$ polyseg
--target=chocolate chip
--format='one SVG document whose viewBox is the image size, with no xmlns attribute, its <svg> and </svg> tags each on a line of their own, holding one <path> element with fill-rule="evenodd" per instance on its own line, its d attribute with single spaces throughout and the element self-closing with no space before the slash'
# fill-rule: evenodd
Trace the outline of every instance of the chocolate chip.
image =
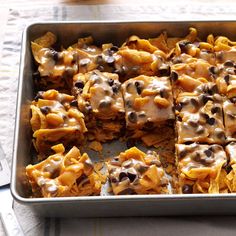
<svg viewBox="0 0 236 236">
<path fill-rule="evenodd" d="M 201 160 L 201 155 L 197 152 L 196 152 L 193 158 L 196 162 L 200 162 Z"/>
<path fill-rule="evenodd" d="M 227 84 L 229 84 L 230 76 L 231 75 L 227 75 L 223 77 L 225 78 L 224 79 Z"/>
<path fill-rule="evenodd" d="M 193 192 L 193 186 L 185 184 L 182 188 L 182 192 L 185 194 L 189 194 Z"/>
<path fill-rule="evenodd" d="M 166 65 L 161 66 L 158 70 L 158 75 L 161 76 L 169 76 L 170 74 L 170 66 Z"/>
<path fill-rule="evenodd" d="M 110 107 L 111 105 L 111 101 L 107 100 L 101 100 L 101 101 L 99 105 L 99 109 L 106 109 Z"/>
<path fill-rule="evenodd" d="M 144 125 L 143 130 L 148 131 L 152 130 L 154 127 L 154 123 L 153 122 L 148 120 Z"/>
<path fill-rule="evenodd" d="M 221 108 L 217 106 L 213 106 L 215 107 L 212 107 L 211 112 L 212 114 L 219 113 L 220 115 L 221 111 Z"/>
<path fill-rule="evenodd" d="M 77 185 L 81 184 L 81 182 L 89 178 L 84 174 L 83 174 L 77 179 L 76 180 Z"/>
<path fill-rule="evenodd" d="M 54 61 L 57 62 L 59 58 L 59 53 L 57 51 L 53 50 L 51 50 L 51 54 Z"/>
<path fill-rule="evenodd" d="M 180 103 L 176 105 L 175 104 L 175 109 L 180 112 L 182 109 L 183 105 L 184 104 Z"/>
<path fill-rule="evenodd" d="M 179 42 L 179 46 L 181 50 L 182 53 L 186 53 L 187 51 L 187 46 L 192 43 L 188 41 L 181 41 L 183 42 Z"/>
<path fill-rule="evenodd" d="M 39 100 L 37 99 L 42 99 L 43 97 L 43 92 L 41 91 L 39 91 L 35 97 L 34 100 L 37 101 Z"/>
<path fill-rule="evenodd" d="M 206 120 L 208 120 L 210 118 L 208 114 L 204 113 L 201 112 L 200 115 Z"/>
<path fill-rule="evenodd" d="M 103 72 L 105 70 L 104 66 L 100 65 L 96 68 L 101 72 Z"/>
<path fill-rule="evenodd" d="M 85 59 L 81 59 L 79 63 L 80 66 L 82 67 L 86 66 L 90 63 L 90 59 L 88 58 L 83 58 Z"/>
<path fill-rule="evenodd" d="M 107 81 L 110 86 L 112 86 L 114 84 L 114 80 L 110 78 L 109 77 L 108 81 Z"/>
<path fill-rule="evenodd" d="M 102 63 L 103 65 L 103 59 L 102 55 L 98 55 L 96 59 L 97 64 L 101 65 Z"/>
<path fill-rule="evenodd" d="M 215 118 L 211 117 L 212 118 L 207 119 L 207 123 L 210 125 L 214 125 L 215 123 Z"/>
<path fill-rule="evenodd" d="M 149 167 L 146 165 L 139 163 L 141 164 L 136 165 L 136 167 L 137 171 L 141 174 L 145 173 L 147 171 Z"/>
<path fill-rule="evenodd" d="M 230 60 L 227 60 L 224 64 L 224 66 L 229 67 L 234 67 L 234 62 Z"/>
<path fill-rule="evenodd" d="M 78 80 L 75 84 L 75 88 L 76 87 L 80 89 L 83 89 L 84 87 L 84 82 L 79 80 L 79 82 Z"/>
<path fill-rule="evenodd" d="M 211 157 L 212 155 L 212 151 L 208 149 L 206 150 L 204 150 L 204 152 L 207 157 Z"/>
<path fill-rule="evenodd" d="M 112 85 L 112 89 L 114 93 L 118 93 L 120 89 L 121 85 L 120 87 L 120 84 L 116 83 L 117 84 Z"/>
<path fill-rule="evenodd" d="M 141 94 L 142 90 L 142 86 L 140 82 L 136 81 L 135 84 L 136 89 L 138 94 Z"/>
<path fill-rule="evenodd" d="M 225 134 L 223 130 L 217 130 L 219 131 L 215 131 L 217 138 L 224 141 L 226 139 Z"/>
<path fill-rule="evenodd" d="M 194 127 L 198 127 L 198 123 L 195 121 L 190 120 L 189 122 L 188 122 L 190 126 Z"/>
<path fill-rule="evenodd" d="M 212 95 L 219 92 L 218 91 L 217 85 L 213 85 L 212 87 L 207 87 L 207 93 L 210 95 Z"/>
<path fill-rule="evenodd" d="M 136 112 L 132 112 L 134 111 L 128 113 L 128 120 L 132 123 L 136 123 L 137 121 L 137 116 Z"/>
<path fill-rule="evenodd" d="M 113 53 L 118 51 L 120 49 L 116 46 L 112 46 L 110 49 Z"/>
<path fill-rule="evenodd" d="M 218 74 L 219 71 L 217 67 L 213 66 L 212 65 L 209 69 L 210 73 L 214 74 L 212 75 Z"/>
<path fill-rule="evenodd" d="M 183 150 L 179 152 L 179 159 L 180 159 L 184 158 L 187 154 L 188 153 L 187 150 Z"/>
<path fill-rule="evenodd" d="M 122 172 L 124 171 L 120 172 L 119 177 L 119 181 L 121 182 L 124 178 L 128 177 L 126 172 Z"/>
<path fill-rule="evenodd" d="M 236 103 L 236 97 L 232 97 L 231 99 L 230 97 L 230 101 L 233 103 Z"/>
<path fill-rule="evenodd" d="M 73 100 L 70 104 L 72 106 L 73 106 L 77 107 L 78 105 L 78 104 L 77 100 Z"/>
<path fill-rule="evenodd" d="M 179 116 L 177 116 L 177 121 L 182 122 L 182 118 Z"/>
<path fill-rule="evenodd" d="M 66 68 L 63 75 L 64 78 L 69 78 L 73 77 L 74 73 L 75 73 L 73 68 L 69 67 L 66 67 Z"/>
<path fill-rule="evenodd" d="M 136 179 L 137 175 L 134 171 L 128 170 L 127 172 L 127 176 L 130 180 L 131 183 Z"/>
<path fill-rule="evenodd" d="M 132 102 L 129 100 L 128 99 L 125 103 L 127 107 L 127 108 L 131 108 L 132 106 Z"/>
<path fill-rule="evenodd" d="M 110 179 L 111 183 L 118 183 L 119 182 L 116 178 L 112 177 Z"/>
<path fill-rule="evenodd" d="M 201 98 L 202 102 L 205 104 L 209 101 L 211 100 L 212 102 L 212 98 L 206 95 L 202 95 Z"/>
<path fill-rule="evenodd" d="M 173 81 L 177 81 L 178 79 L 178 74 L 177 73 L 173 71 L 172 73 L 171 71 L 170 79 Z"/>
<path fill-rule="evenodd" d="M 193 98 L 191 98 L 190 101 L 190 102 L 196 109 L 199 105 L 199 104 L 197 100 Z"/>
<path fill-rule="evenodd" d="M 85 108 L 85 113 L 88 114 L 92 112 L 92 106 L 90 105 L 86 105 Z"/>
<path fill-rule="evenodd" d="M 160 92 L 160 96 L 163 98 L 168 98 L 169 96 L 169 95 L 166 89 L 161 89 Z"/>
<path fill-rule="evenodd" d="M 46 115 L 50 112 L 51 108 L 47 106 L 44 106 L 40 108 L 40 111 L 45 115 Z"/>
</svg>

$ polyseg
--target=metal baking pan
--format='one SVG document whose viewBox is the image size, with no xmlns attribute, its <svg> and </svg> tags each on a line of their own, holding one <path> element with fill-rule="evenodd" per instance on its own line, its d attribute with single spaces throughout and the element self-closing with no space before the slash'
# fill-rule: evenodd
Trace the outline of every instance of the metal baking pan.
<svg viewBox="0 0 236 236">
<path fill-rule="evenodd" d="M 169 195 L 139 195 L 117 196 L 95 196 L 52 198 L 48 199 L 44 198 L 29 198 L 29 191 L 26 186 L 25 168 L 31 161 L 33 154 L 30 147 L 32 135 L 29 122 L 30 118 L 30 103 L 34 96 L 34 89 L 32 77 L 32 73 L 34 69 L 33 60 L 31 53 L 30 42 L 48 31 L 55 33 L 59 37 L 59 42 L 65 46 L 72 44 L 80 37 L 91 35 L 95 38 L 97 43 L 111 42 L 118 45 L 131 35 L 134 34 L 143 37 L 155 37 L 164 30 L 167 30 L 170 36 L 185 36 L 190 26 L 198 28 L 200 38 L 204 38 L 209 34 L 224 35 L 236 40 L 235 30 L 236 26 L 236 21 L 184 22 L 155 22 L 56 22 L 32 24 L 25 29 L 23 36 L 19 83 L 17 109 L 15 130 L 14 145 L 11 185 L 11 190 L 15 200 L 33 209 L 37 214 L 45 216 L 67 217 L 96 217 L 119 216 L 138 216 L 171 215 L 228 214 L 235 214 L 236 210 L 236 194 L 195 194 L 179 195 L 175 194 Z"/>
</svg>

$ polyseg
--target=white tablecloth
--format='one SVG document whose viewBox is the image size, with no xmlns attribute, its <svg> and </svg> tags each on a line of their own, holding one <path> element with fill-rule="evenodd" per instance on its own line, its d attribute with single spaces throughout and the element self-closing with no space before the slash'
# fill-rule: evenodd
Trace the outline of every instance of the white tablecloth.
<svg viewBox="0 0 236 236">
<path fill-rule="evenodd" d="M 2 47 L 0 82 L 0 140 L 3 145 L 8 161 L 11 162 L 12 149 L 14 126 L 18 74 L 22 31 L 26 25 L 35 22 L 53 20 L 141 20 L 198 20 L 223 19 L 234 20 L 236 17 L 236 4 L 227 5 L 195 4 L 188 3 L 177 6 L 172 5 L 150 6 L 121 6 L 117 5 L 113 6 L 104 5 L 92 6 L 54 6 L 47 8 L 34 8 L 14 9 L 9 10 L 8 20 Z M 150 235 L 165 235 L 169 236 L 188 235 L 194 236 L 195 235 L 236 235 L 236 217 L 232 216 L 228 217 L 224 216 L 210 217 L 205 216 L 171 217 L 144 217 L 112 218 L 80 219 L 59 219 L 38 217 L 26 207 L 15 203 L 15 209 L 18 218 L 26 235 L 81 235 L 85 236 L 96 235 L 107 236 L 112 235 L 116 236 L 125 235 Z M 0 223 L 0 235 L 4 234 Z"/>
</svg>

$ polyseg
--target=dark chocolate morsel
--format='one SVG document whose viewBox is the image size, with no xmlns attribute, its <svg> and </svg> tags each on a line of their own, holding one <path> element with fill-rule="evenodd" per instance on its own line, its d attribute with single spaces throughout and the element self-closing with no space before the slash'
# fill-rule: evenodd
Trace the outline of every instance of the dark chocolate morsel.
<svg viewBox="0 0 236 236">
<path fill-rule="evenodd" d="M 214 74 L 212 75 L 218 74 L 219 71 L 217 67 L 213 66 L 212 65 L 209 69 L 210 73 Z"/>
<path fill-rule="evenodd" d="M 236 97 L 232 97 L 231 99 L 230 97 L 230 101 L 233 103 L 236 103 Z"/>
<path fill-rule="evenodd" d="M 211 150 L 207 149 L 205 150 L 204 151 L 205 155 L 208 157 L 212 156 L 212 154 L 213 154 Z"/>
<path fill-rule="evenodd" d="M 227 75 L 223 77 L 225 78 L 224 79 L 227 84 L 229 84 L 230 76 L 231 75 Z"/>
<path fill-rule="evenodd" d="M 161 76 L 169 76 L 170 74 L 170 66 L 166 65 L 161 66 L 158 70 L 158 75 Z"/>
<path fill-rule="evenodd" d="M 224 66 L 229 67 L 234 67 L 234 62 L 230 60 L 227 60 L 224 64 Z"/>
<path fill-rule="evenodd" d="M 183 106 L 183 105 L 184 104 L 180 103 L 175 105 L 175 109 L 178 111 L 181 111 Z"/>
<path fill-rule="evenodd" d="M 46 106 L 44 106 L 40 108 L 40 111 L 45 115 L 47 115 L 50 111 L 51 110 L 50 107 Z"/>
<path fill-rule="evenodd" d="M 172 81 L 177 81 L 178 79 L 178 74 L 174 71 L 172 71 L 170 77 Z"/>
<path fill-rule="evenodd" d="M 110 49 L 113 53 L 118 51 L 120 49 L 116 46 L 112 46 Z"/>
<path fill-rule="evenodd" d="M 182 188 L 182 192 L 185 194 L 189 194 L 193 192 L 193 187 L 190 185 L 185 184 Z"/>
<path fill-rule="evenodd" d="M 83 89 L 84 87 L 84 82 L 79 80 L 80 81 L 75 82 L 75 87 L 80 88 L 78 89 Z"/>
<path fill-rule="evenodd" d="M 39 100 L 37 99 L 42 99 L 43 97 L 43 92 L 41 91 L 39 91 L 35 97 L 34 100 L 37 101 Z"/>
<path fill-rule="evenodd" d="M 72 100 L 74 101 L 71 101 L 70 105 L 73 106 L 77 107 L 78 105 L 78 104 L 77 100 Z"/>
<path fill-rule="evenodd" d="M 109 77 L 108 81 L 107 81 L 110 86 L 112 86 L 114 84 L 114 80 L 110 78 Z"/>
<path fill-rule="evenodd" d="M 188 153 L 187 150 L 183 150 L 179 152 L 179 157 L 180 159 L 184 158 L 187 154 Z"/>
<path fill-rule="evenodd" d="M 141 94 L 142 90 L 142 86 L 140 82 L 138 81 L 136 81 L 135 84 L 136 89 L 138 94 Z"/>
<path fill-rule="evenodd" d="M 214 125 L 215 123 L 215 118 L 212 117 L 208 119 L 207 122 L 209 125 Z"/>
<path fill-rule="evenodd" d="M 199 105 L 197 100 L 193 98 L 191 98 L 190 101 L 191 103 L 195 108 L 199 106 L 197 105 Z"/>
<path fill-rule="evenodd" d="M 127 175 L 130 180 L 130 182 L 132 182 L 136 179 L 137 175 L 137 174 L 133 172 L 135 171 L 132 171 L 128 170 L 127 173 Z"/>
<path fill-rule="evenodd" d="M 110 107 L 111 105 L 111 101 L 107 100 L 102 100 L 99 105 L 99 108 L 102 109 L 106 109 Z"/>
<path fill-rule="evenodd" d="M 213 114 L 217 113 L 221 113 L 221 108 L 217 106 L 213 106 L 215 107 L 212 107 L 211 112 Z"/>
<path fill-rule="evenodd" d="M 137 116 L 136 112 L 132 112 L 134 111 L 128 113 L 128 120 L 132 123 L 136 123 L 137 121 Z"/>
<path fill-rule="evenodd" d="M 123 181 L 121 180 L 125 178 L 128 177 L 126 172 L 122 172 L 124 171 L 120 172 L 119 177 L 119 181 Z"/>
</svg>

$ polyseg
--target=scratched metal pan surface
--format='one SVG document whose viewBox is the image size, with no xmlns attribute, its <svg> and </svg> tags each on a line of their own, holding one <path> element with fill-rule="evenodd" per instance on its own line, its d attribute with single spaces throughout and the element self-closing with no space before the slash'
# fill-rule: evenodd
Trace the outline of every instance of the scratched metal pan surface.
<svg viewBox="0 0 236 236">
<path fill-rule="evenodd" d="M 61 198 L 30 198 L 29 191 L 24 171 L 26 166 L 32 162 L 33 155 L 31 139 L 32 135 L 29 122 L 30 118 L 30 103 L 34 96 L 34 87 L 32 77 L 32 73 L 34 69 L 33 60 L 30 47 L 30 42 L 48 31 L 55 33 L 58 37 L 61 44 L 67 46 L 73 43 L 80 37 L 91 35 L 95 38 L 97 43 L 111 42 L 115 44 L 119 45 L 128 37 L 133 34 L 143 37 L 154 37 L 166 29 L 170 36 L 185 36 L 191 26 L 196 27 L 199 31 L 200 37 L 204 38 L 210 33 L 217 35 L 224 35 L 236 40 L 236 22 L 229 21 L 191 22 L 151 22 L 53 22 L 32 24 L 26 28 L 23 35 L 19 82 L 17 109 L 15 129 L 14 146 L 11 185 L 11 190 L 14 197 L 17 201 L 28 206 L 34 210 L 37 214 L 45 216 L 68 217 L 97 217 L 120 216 L 138 216 L 169 215 L 184 215 L 235 214 L 236 210 L 236 194 L 191 194 L 179 195 L 175 194 L 169 195 L 139 195 L 117 196 L 108 195 Z M 114 150 L 115 153 L 125 148 L 121 145 L 115 143 L 106 145 L 108 150 Z"/>
</svg>

